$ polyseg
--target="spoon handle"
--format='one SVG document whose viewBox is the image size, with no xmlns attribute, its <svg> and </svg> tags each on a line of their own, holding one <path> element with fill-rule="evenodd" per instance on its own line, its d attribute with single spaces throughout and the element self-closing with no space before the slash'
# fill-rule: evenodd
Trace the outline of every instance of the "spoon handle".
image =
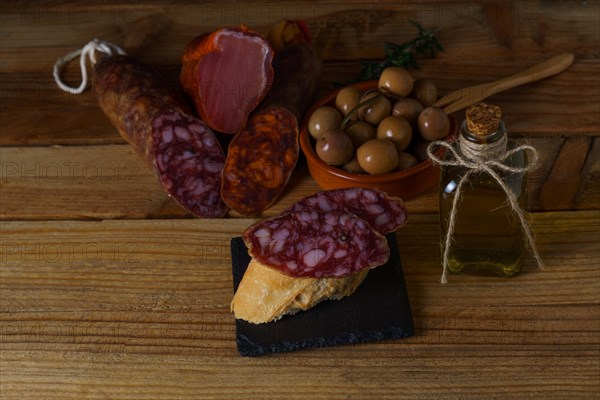
<svg viewBox="0 0 600 400">
<path fill-rule="evenodd" d="M 492 87 L 495 93 L 546 78 L 562 72 L 572 64 L 574 57 L 572 53 L 564 53 L 510 76 L 494 82 Z"/>
<path fill-rule="evenodd" d="M 562 72 L 572 64 L 574 57 L 572 53 L 565 53 L 554 57 L 541 63 L 512 75 L 493 82 L 481 84 L 457 90 L 436 101 L 435 105 L 439 107 L 443 107 L 446 114 L 450 114 L 456 111 L 466 108 L 471 105 L 481 101 L 494 94 L 522 85 L 543 79 Z"/>
</svg>

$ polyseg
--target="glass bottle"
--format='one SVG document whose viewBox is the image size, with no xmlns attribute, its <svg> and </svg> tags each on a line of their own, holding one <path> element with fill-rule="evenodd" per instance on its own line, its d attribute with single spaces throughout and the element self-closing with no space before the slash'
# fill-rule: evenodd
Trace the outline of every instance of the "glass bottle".
<svg viewBox="0 0 600 400">
<path fill-rule="evenodd" d="M 448 257 L 448 268 L 450 272 L 482 275 L 511 276 L 520 271 L 525 257 L 526 246 L 521 224 L 510 206 L 506 194 L 495 179 L 485 172 L 473 171 L 466 177 L 467 181 L 463 183 L 459 200 L 456 206 L 455 222 Z M 507 140 L 507 133 L 498 107 L 480 103 L 467 110 L 467 118 L 461 126 L 459 139 L 453 145 L 458 154 L 467 160 L 472 161 L 477 157 L 487 160 L 493 159 L 511 167 L 523 168 L 527 160 L 524 152 L 520 151 L 502 161 L 502 155 L 509 149 L 514 147 L 514 143 Z M 439 195 L 440 219 L 442 234 L 442 255 L 454 199 L 460 180 L 470 169 L 464 166 L 444 166 L 442 170 Z M 505 172 L 494 169 L 517 197 L 521 210 L 526 206 L 526 174 Z M 474 112 L 473 107 L 481 106 L 478 112 Z M 445 158 L 451 157 L 447 150 Z"/>
</svg>

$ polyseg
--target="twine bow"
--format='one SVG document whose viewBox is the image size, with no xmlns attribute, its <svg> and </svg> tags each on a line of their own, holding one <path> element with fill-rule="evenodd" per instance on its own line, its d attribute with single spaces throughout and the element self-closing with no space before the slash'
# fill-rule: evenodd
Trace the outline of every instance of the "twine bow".
<svg viewBox="0 0 600 400">
<path fill-rule="evenodd" d="M 428 146 L 427 153 L 433 162 L 443 166 L 460 166 L 468 169 L 457 185 L 451 211 L 446 235 L 443 246 L 443 270 L 441 280 L 442 285 L 447 283 L 448 266 L 450 245 L 453 237 L 457 213 L 457 206 L 463 191 L 463 186 L 470 176 L 478 172 L 484 172 L 491 176 L 503 190 L 513 211 L 519 219 L 526 238 L 527 244 L 536 261 L 539 268 L 544 269 L 543 263 L 535 245 L 532 233 L 523 211 L 518 204 L 518 199 L 510 188 L 504 181 L 497 171 L 502 171 L 512 173 L 524 173 L 534 167 L 539 158 L 536 149 L 529 145 L 521 145 L 506 152 L 506 135 L 500 141 L 491 144 L 477 145 L 461 138 L 460 141 L 461 155 L 452 144 L 444 141 L 435 141 Z M 504 163 L 510 156 L 521 151 L 529 151 L 532 157 L 523 167 L 511 167 Z M 449 151 L 451 156 L 444 160 L 435 155 L 436 150 L 441 147 Z"/>
<path fill-rule="evenodd" d="M 81 49 L 72 52 L 62 57 L 56 61 L 53 70 L 53 77 L 59 88 L 72 94 L 80 94 L 86 89 L 88 81 L 88 75 L 86 65 L 86 60 L 89 59 L 92 64 L 96 64 L 96 51 L 102 52 L 108 55 L 113 55 L 113 51 L 120 55 L 125 55 L 125 52 L 119 47 L 111 43 L 99 40 L 100 39 L 93 39 Z M 60 74 L 65 65 L 78 56 L 80 56 L 80 66 L 82 78 L 82 81 L 79 87 L 71 87 L 65 84 L 61 79 Z"/>
</svg>

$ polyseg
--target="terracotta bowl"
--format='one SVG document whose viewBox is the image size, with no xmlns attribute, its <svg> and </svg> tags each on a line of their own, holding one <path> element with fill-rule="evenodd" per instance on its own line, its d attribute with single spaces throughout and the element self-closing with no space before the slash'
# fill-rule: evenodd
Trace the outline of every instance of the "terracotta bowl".
<svg viewBox="0 0 600 400">
<path fill-rule="evenodd" d="M 335 99 L 339 90 L 335 90 L 323 97 L 312 106 L 307 113 L 302 123 L 300 133 L 300 145 L 306 157 L 310 174 L 322 189 L 332 189 L 354 187 L 374 188 L 382 190 L 392 196 L 397 196 L 405 199 L 417 196 L 438 184 L 440 173 L 440 169 L 429 160 L 423 161 L 414 166 L 404 170 L 385 174 L 374 175 L 349 173 L 340 168 L 328 165 L 317 156 L 314 146 L 314 141 L 308 131 L 308 121 L 313 112 L 318 108 L 327 105 L 335 107 Z M 353 85 L 362 91 L 376 87 L 378 81 L 366 81 Z M 446 140 L 451 140 L 457 129 L 455 117 L 450 115 L 450 132 Z M 444 150 L 439 150 L 440 157 Z"/>
</svg>

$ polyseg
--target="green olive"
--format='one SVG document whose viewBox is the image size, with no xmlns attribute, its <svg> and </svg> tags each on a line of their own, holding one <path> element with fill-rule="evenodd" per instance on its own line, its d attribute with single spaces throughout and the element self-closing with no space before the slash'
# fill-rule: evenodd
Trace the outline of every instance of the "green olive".
<svg viewBox="0 0 600 400">
<path fill-rule="evenodd" d="M 367 122 L 373 125 L 377 125 L 382 120 L 390 114 L 391 110 L 391 103 L 385 96 L 381 96 L 376 100 L 374 102 L 367 105 L 363 106 L 359 109 L 359 116 L 362 120 Z M 374 97 L 374 96 L 381 95 L 381 92 L 375 91 L 366 94 L 361 97 L 360 101 L 361 103 Z"/>
<path fill-rule="evenodd" d="M 335 102 L 336 108 L 340 111 L 343 116 L 345 116 L 353 109 L 358 105 L 361 94 L 357 88 L 353 86 L 349 86 L 340 90 L 337 95 Z M 357 116 L 352 116 L 351 119 L 353 120 L 357 119 Z"/>
<path fill-rule="evenodd" d="M 393 143 L 387 140 L 377 139 L 373 139 L 363 144 L 357 151 L 357 157 L 360 167 L 367 172 L 371 174 L 379 174 L 391 172 L 397 168 L 398 164 L 398 153 Z"/>
<path fill-rule="evenodd" d="M 413 90 L 414 80 L 410 73 L 403 68 L 395 67 L 389 67 L 384 69 L 380 77 L 378 86 L 384 91 L 388 91 L 394 94 L 405 97 Z"/>
<path fill-rule="evenodd" d="M 417 100 L 418 100 L 423 107 L 428 107 L 432 105 L 436 101 L 438 96 L 437 89 L 432 79 L 427 78 L 423 78 L 416 81 L 412 92 L 412 96 Z"/>
<path fill-rule="evenodd" d="M 441 139 L 448 135 L 450 127 L 450 125 L 448 117 L 442 109 L 433 106 L 425 109 L 419 114 L 418 121 L 418 128 L 421 135 L 425 140 L 430 141 Z"/>
<path fill-rule="evenodd" d="M 416 100 L 412 98 L 404 98 L 397 101 L 394 105 L 392 109 L 392 116 L 404 117 L 410 124 L 414 131 L 417 127 L 417 121 L 419 113 L 423 110 L 423 106 Z"/>
<path fill-rule="evenodd" d="M 361 121 L 356 121 L 347 127 L 345 131 L 351 139 L 353 144 L 356 149 L 369 140 L 376 138 L 376 133 L 374 128 L 369 124 L 365 122 Z"/>
<path fill-rule="evenodd" d="M 354 150 L 350 137 L 344 132 L 338 129 L 334 129 L 326 132 L 316 143 L 316 151 L 319 158 L 329 165 L 342 165 L 348 162 L 352 158 Z"/>
<path fill-rule="evenodd" d="M 411 167 L 417 164 L 418 160 L 411 154 L 407 152 L 400 152 L 398 156 L 399 161 L 398 164 L 397 170 L 403 170 Z"/>
<path fill-rule="evenodd" d="M 357 158 L 355 155 L 350 161 L 345 164 L 344 164 L 342 168 L 346 171 L 351 173 L 364 174 L 365 172 L 360 166 L 358 162 Z"/>
<path fill-rule="evenodd" d="M 314 139 L 317 140 L 327 132 L 330 130 L 339 128 L 342 120 L 342 116 L 334 107 L 324 106 L 315 110 L 309 119 L 308 126 L 309 132 Z"/>
<path fill-rule="evenodd" d="M 404 117 L 388 116 L 379 124 L 377 131 L 377 138 L 390 140 L 395 145 L 397 150 L 399 153 L 405 150 L 409 145 L 412 138 L 412 129 L 408 121 Z"/>
</svg>

